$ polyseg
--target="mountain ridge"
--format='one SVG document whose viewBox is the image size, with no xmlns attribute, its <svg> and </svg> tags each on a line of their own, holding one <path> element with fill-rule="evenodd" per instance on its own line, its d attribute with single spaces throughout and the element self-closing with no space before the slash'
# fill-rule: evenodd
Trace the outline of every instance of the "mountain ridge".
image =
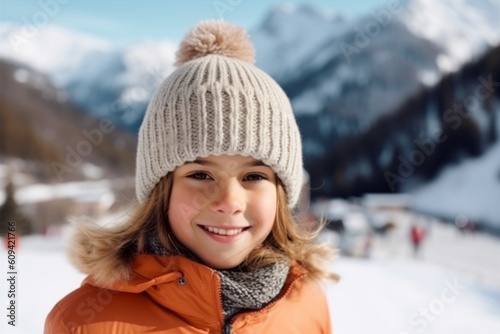
<svg viewBox="0 0 500 334">
<path fill-rule="evenodd" d="M 0 115 L 2 119 L 1 149 L 0 154 L 6 161 L 14 158 L 26 160 L 35 165 L 33 173 L 40 181 L 59 182 L 85 179 L 91 165 L 97 166 L 105 176 L 118 175 L 132 175 L 134 167 L 134 154 L 136 146 L 136 137 L 116 126 L 108 120 L 97 118 L 84 112 L 73 105 L 62 90 L 53 85 L 46 76 L 28 67 L 10 63 L 0 60 L 0 80 L 2 84 L 2 90 L 0 94 Z"/>
</svg>

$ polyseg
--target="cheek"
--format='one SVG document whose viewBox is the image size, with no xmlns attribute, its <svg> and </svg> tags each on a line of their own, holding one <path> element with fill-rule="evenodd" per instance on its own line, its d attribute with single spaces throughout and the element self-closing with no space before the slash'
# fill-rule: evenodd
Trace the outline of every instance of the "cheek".
<svg viewBox="0 0 500 334">
<path fill-rule="evenodd" d="M 172 191 L 170 202 L 169 204 L 168 217 L 170 223 L 173 228 L 180 225 L 183 226 L 194 218 L 199 210 L 200 202 L 196 193 L 182 190 L 176 190 L 175 187 Z"/>
<path fill-rule="evenodd" d="M 263 229 L 267 230 L 271 230 L 274 223 L 276 217 L 277 203 L 277 198 L 275 192 L 271 192 L 258 196 L 255 201 L 252 210 L 258 215 L 257 219 L 261 222 Z"/>
</svg>

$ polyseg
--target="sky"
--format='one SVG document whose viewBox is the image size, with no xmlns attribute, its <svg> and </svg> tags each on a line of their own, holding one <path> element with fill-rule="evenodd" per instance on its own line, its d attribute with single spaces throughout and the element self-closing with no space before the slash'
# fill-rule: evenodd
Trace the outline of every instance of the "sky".
<svg viewBox="0 0 500 334">
<path fill-rule="evenodd" d="M 95 36 L 117 45 L 125 45 L 149 39 L 154 40 L 167 40 L 177 44 L 188 30 L 202 19 L 225 19 L 248 29 L 256 28 L 271 8 L 291 4 L 297 5 L 304 4 L 311 4 L 327 13 L 338 13 L 348 17 L 366 15 L 397 0 L 274 0 L 186 0 L 182 1 L 148 0 L 109 0 L 105 1 L 89 0 L 0 0 L 0 21 L 14 23 L 27 26 L 35 24 L 39 26 L 53 24 Z"/>
</svg>

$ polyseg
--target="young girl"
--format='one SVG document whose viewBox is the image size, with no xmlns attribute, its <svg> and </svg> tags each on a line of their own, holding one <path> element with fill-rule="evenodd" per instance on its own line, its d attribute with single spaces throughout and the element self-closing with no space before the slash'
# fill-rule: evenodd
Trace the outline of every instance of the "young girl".
<svg viewBox="0 0 500 334">
<path fill-rule="evenodd" d="M 253 65 L 253 47 L 243 30 L 221 21 L 199 23 L 184 39 L 177 54 L 177 68 L 161 85 L 150 103 L 140 130 L 137 155 L 136 190 L 140 206 L 125 224 L 108 229 L 85 225 L 80 226 L 70 249 L 71 261 L 88 276 L 80 287 L 61 300 L 47 316 L 45 334 L 74 333 L 82 334 L 179 333 L 331 333 L 327 301 L 318 283 L 320 278 L 337 278 L 320 266 L 329 260 L 330 248 L 312 242 L 315 236 L 301 227 L 292 217 L 292 209 L 298 201 L 302 175 L 301 139 L 289 101 L 277 83 Z"/>
</svg>

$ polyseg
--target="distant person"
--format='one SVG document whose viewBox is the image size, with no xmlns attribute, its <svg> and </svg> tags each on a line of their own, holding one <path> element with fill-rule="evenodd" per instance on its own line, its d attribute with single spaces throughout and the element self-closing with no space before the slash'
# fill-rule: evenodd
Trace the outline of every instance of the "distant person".
<svg viewBox="0 0 500 334">
<path fill-rule="evenodd" d="M 321 265 L 333 254 L 329 246 L 313 242 L 316 235 L 297 223 L 292 214 L 303 182 L 301 138 L 288 98 L 275 81 L 252 64 L 254 50 L 244 31 L 223 21 L 207 21 L 194 28 L 183 41 L 177 54 L 177 69 L 161 84 L 149 105 L 139 132 L 136 175 L 136 191 L 140 206 L 124 224 L 109 228 L 80 225 L 70 249 L 71 262 L 88 275 L 82 286 L 63 298 L 48 315 L 45 325 L 45 334 L 79 333 L 83 334 L 168 333 L 331 333 L 330 317 L 325 296 L 317 280 L 326 279 L 336 280 L 337 276 Z"/>
<path fill-rule="evenodd" d="M 371 255 L 373 247 L 373 240 L 374 238 L 373 233 L 370 233 L 367 237 L 364 243 L 363 248 L 363 258 L 367 258 L 367 259 L 371 257 Z"/>
<path fill-rule="evenodd" d="M 421 245 L 425 238 L 426 234 L 425 228 L 419 224 L 413 224 L 410 231 L 410 237 L 413 247 L 414 256 L 418 258 L 421 246 Z"/>
<path fill-rule="evenodd" d="M 466 232 L 472 235 L 474 235 L 476 231 L 476 225 L 474 221 L 473 220 L 469 220 L 464 228 Z"/>
</svg>

